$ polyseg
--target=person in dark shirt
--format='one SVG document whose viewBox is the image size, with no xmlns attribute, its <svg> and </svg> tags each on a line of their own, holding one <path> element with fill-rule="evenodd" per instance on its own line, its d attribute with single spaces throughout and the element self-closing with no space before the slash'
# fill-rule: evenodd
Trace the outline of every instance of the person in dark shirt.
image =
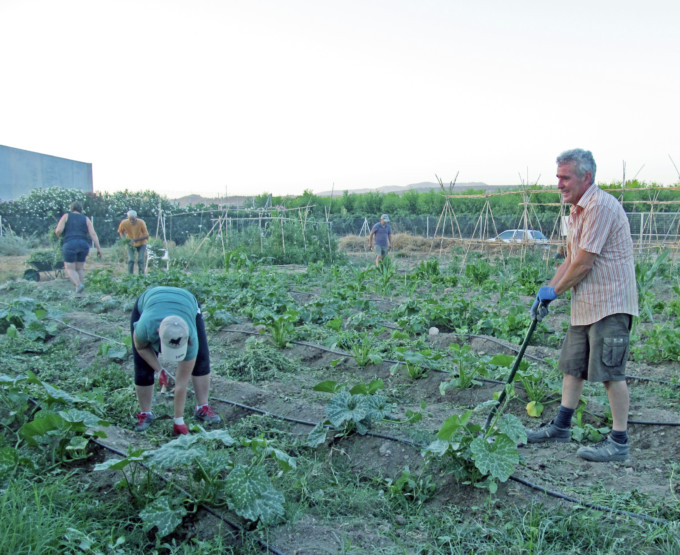
<svg viewBox="0 0 680 555">
<path fill-rule="evenodd" d="M 380 222 L 374 225 L 369 235 L 369 249 L 372 249 L 374 237 L 375 238 L 376 258 L 376 268 L 384 259 L 392 246 L 392 235 L 391 228 L 389 224 L 390 220 L 387 214 L 383 214 L 380 218 Z"/>
<path fill-rule="evenodd" d="M 81 203 L 77 201 L 70 204 L 70 211 L 61 217 L 54 232 L 58 237 L 62 237 L 62 252 L 65 264 L 65 271 L 68 277 L 74 284 L 76 295 L 84 291 L 84 267 L 86 258 L 89 253 L 90 246 L 88 237 L 92 240 L 97 250 L 97 256 L 101 259 L 102 253 L 97 234 L 90 219 L 82 214 L 83 209 Z"/>
</svg>

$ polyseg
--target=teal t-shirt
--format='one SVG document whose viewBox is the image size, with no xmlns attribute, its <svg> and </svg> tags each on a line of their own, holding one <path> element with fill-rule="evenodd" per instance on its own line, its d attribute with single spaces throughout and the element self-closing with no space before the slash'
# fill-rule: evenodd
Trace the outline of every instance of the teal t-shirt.
<svg viewBox="0 0 680 555">
<path fill-rule="evenodd" d="M 157 354 L 160 350 L 160 341 L 158 331 L 161 322 L 165 317 L 173 315 L 181 317 L 187 324 L 189 329 L 189 343 L 185 360 L 192 360 L 196 358 L 198 351 L 198 341 L 196 323 L 196 316 L 199 312 L 199 307 L 196 298 L 189 292 L 180 288 L 161 286 L 147 289 L 139 298 L 137 304 L 141 317 L 134 324 L 135 335 L 140 342 L 150 344 Z"/>
</svg>

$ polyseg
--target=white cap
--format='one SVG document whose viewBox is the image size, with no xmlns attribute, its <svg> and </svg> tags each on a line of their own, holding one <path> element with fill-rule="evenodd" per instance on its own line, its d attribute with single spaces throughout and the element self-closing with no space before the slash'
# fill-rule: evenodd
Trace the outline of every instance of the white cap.
<svg viewBox="0 0 680 555">
<path fill-rule="evenodd" d="M 177 362 L 185 360 L 187 350 L 189 335 L 189 327 L 183 319 L 177 316 L 168 316 L 162 320 L 159 329 L 160 345 L 161 351 L 158 357 L 167 362 Z"/>
<path fill-rule="evenodd" d="M 389 222 L 390 220 L 387 214 L 382 214 L 380 218 L 380 219 L 386 221 L 384 222 Z"/>
<path fill-rule="evenodd" d="M 130 218 L 137 218 L 137 214 L 135 210 L 130 210 L 127 212 L 127 216 Z"/>
</svg>

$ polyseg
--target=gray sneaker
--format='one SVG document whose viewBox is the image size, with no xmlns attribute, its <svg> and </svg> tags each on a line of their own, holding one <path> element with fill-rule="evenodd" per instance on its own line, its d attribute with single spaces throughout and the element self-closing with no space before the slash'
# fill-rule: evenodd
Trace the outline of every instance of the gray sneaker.
<svg viewBox="0 0 680 555">
<path fill-rule="evenodd" d="M 140 412 L 136 415 L 138 420 L 138 421 L 134 428 L 136 432 L 143 431 L 149 428 L 155 419 L 154 414 Z"/>
<path fill-rule="evenodd" d="M 606 439 L 594 445 L 580 447 L 577 451 L 577 455 L 587 460 L 597 462 L 624 462 L 629 460 L 630 450 L 629 444 L 621 444 L 614 441 L 608 436 Z"/>
<path fill-rule="evenodd" d="M 220 423 L 221 419 L 219 415 L 215 414 L 212 409 L 209 405 L 205 405 L 195 410 L 194 416 L 196 419 L 205 423 L 214 424 Z"/>
<path fill-rule="evenodd" d="M 571 439 L 571 428 L 558 428 L 552 420 L 550 423 L 542 424 L 539 428 L 531 430 L 526 430 L 527 438 L 527 443 L 556 442 L 569 442 Z"/>
</svg>

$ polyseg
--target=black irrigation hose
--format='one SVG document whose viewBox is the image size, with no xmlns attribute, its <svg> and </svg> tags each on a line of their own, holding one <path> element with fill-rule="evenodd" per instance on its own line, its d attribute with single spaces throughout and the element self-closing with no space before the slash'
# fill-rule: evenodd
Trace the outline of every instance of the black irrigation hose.
<svg viewBox="0 0 680 555">
<path fill-rule="evenodd" d="M 301 341 L 294 340 L 289 343 L 306 346 L 341 356 L 355 358 L 351 353 L 341 351 L 337 351 L 317 344 Z M 480 338 L 495 342 L 518 353 L 519 347 L 503 342 L 493 337 L 470 334 L 460 334 L 454 333 L 451 335 Z M 626 375 L 626 379 L 642 381 L 647 381 L 680 387 L 680 383 L 647 377 Z M 239 333 L 251 335 L 263 335 L 262 333 L 243 330 L 239 330 L 224 328 L 219 331 L 231 333 Z M 479 381 L 497 384 L 505 384 L 505 381 L 479 378 Z M 544 364 L 548 364 L 546 360 L 529 354 L 525 352 L 524 357 L 532 358 Z M 386 363 L 397 364 L 406 364 L 402 361 L 382 360 Z M 443 373 L 450 373 L 446 370 L 432 369 L 435 371 Z M 392 329 L 398 329 L 396 326 Z M 386 326 L 385 324 L 380 324 Z"/>
<path fill-rule="evenodd" d="M 170 483 L 187 498 L 193 501 L 198 506 L 215 517 L 223 521 L 242 536 L 248 531 L 243 529 L 242 527 L 223 516 L 210 507 L 194 500 L 190 493 L 185 490 L 165 476 L 156 472 L 140 461 L 135 461 L 135 463 L 143 467 L 166 483 Z M 91 438 L 91 442 L 126 459 L 127 454 L 95 438 Z M 256 537 L 255 538 L 259 545 L 268 551 L 277 555 L 286 555 L 286 554 L 269 545 L 260 538 Z M 35 399 L 29 397 L 29 401 L 39 408 L 42 408 L 39 402 Z"/>
<path fill-rule="evenodd" d="M 669 524 L 669 521 L 618 509 L 611 508 L 581 501 L 577 499 L 548 489 L 544 487 L 511 475 L 510 479 L 526 486 L 543 492 L 551 496 L 597 510 L 628 516 L 661 525 Z M 229 404 L 268 416 L 293 423 L 297 423 L 310 426 L 316 426 L 316 423 L 284 417 L 273 413 L 224 399 L 214 398 L 218 402 Z M 422 448 L 424 446 L 413 441 L 386 435 L 368 432 L 367 435 Z M 292 343 L 308 346 L 344 356 L 353 356 L 350 354 L 331 350 L 319 345 L 296 341 Z M 680 423 L 632 421 L 628 423 L 635 424 L 669 426 L 680 426 Z M 208 507 L 201 505 L 204 509 L 231 526 L 240 529 L 239 527 L 221 516 Z M 256 538 L 259 544 L 271 552 L 281 555 L 285 555 L 267 544 L 263 540 Z M 80 332 L 110 341 L 104 337 L 95 335 L 73 327 L 61 321 L 54 319 L 64 325 Z M 225 329 L 221 331 L 242 333 L 254 335 L 260 335 L 260 333 L 241 330 Z M 94 440 L 98 444 L 121 455 L 126 456 L 113 448 Z M 625 376 L 631 379 L 648 379 L 646 378 L 637 378 L 633 376 Z M 384 362 L 400 363 L 400 361 L 386 361 Z M 485 336 L 475 336 L 487 339 Z M 470 335 L 468 334 L 456 334 L 460 335 Z"/>
<path fill-rule="evenodd" d="M 649 517 L 649 516 L 613 508 L 582 501 L 578 499 L 549 489 L 512 475 L 509 478 L 514 481 L 536 490 L 540 491 L 550 496 L 565 500 L 574 503 L 593 509 L 623 515 L 639 519 L 659 525 L 667 525 L 671 522 L 661 518 Z"/>
<path fill-rule="evenodd" d="M 248 532 L 236 523 L 233 522 L 210 507 L 194 500 L 190 493 L 185 490 L 165 476 L 154 471 L 143 463 L 139 461 L 134 461 L 139 465 L 151 472 L 165 482 L 172 485 L 186 497 L 207 512 L 225 523 L 238 532 L 242 536 Z M 128 456 L 125 453 L 96 439 L 90 440 L 99 446 L 116 454 L 124 458 Z M 271 546 L 261 539 L 255 536 L 256 540 L 260 546 L 268 551 L 277 555 L 287 555 L 272 546 Z"/>
<path fill-rule="evenodd" d="M 570 496 L 554 491 L 521 478 L 511 475 L 509 479 L 553 497 L 593 509 L 611 513 L 619 514 L 647 521 L 659 525 L 666 525 L 671 523 L 667 520 L 649 516 L 586 502 Z M 304 421 L 286 417 L 273 413 L 224 399 L 214 398 L 214 400 L 235 406 L 281 420 L 311 426 L 316 426 L 316 423 Z M 364 435 L 388 440 L 419 448 L 427 447 L 425 445 L 411 440 L 372 432 L 368 432 Z"/>
</svg>

